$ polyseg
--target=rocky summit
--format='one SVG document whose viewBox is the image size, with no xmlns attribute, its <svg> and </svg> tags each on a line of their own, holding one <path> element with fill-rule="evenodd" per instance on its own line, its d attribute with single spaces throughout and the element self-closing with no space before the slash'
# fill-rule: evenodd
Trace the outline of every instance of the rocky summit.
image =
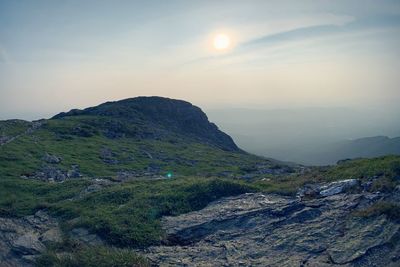
<svg viewBox="0 0 400 267">
<path fill-rule="evenodd" d="M 95 107 L 88 108 L 83 110 L 72 110 L 66 113 L 61 113 L 53 117 L 53 119 L 60 119 L 73 116 L 99 116 L 102 118 L 114 118 L 102 125 L 107 132 L 108 136 L 120 136 L 124 135 L 133 136 L 139 136 L 143 138 L 166 138 L 175 135 L 181 135 L 185 138 L 193 138 L 199 141 L 219 147 L 226 150 L 237 151 L 238 148 L 231 137 L 219 130 L 215 124 L 209 122 L 207 116 L 200 108 L 185 101 L 159 97 L 137 97 L 114 102 L 108 102 Z M 129 124 L 133 124 L 137 126 L 133 131 L 126 131 L 124 123 Z"/>
</svg>

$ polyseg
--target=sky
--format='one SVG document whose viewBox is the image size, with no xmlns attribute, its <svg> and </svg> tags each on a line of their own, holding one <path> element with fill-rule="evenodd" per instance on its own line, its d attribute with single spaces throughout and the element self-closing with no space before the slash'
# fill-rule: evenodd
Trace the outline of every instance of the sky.
<svg viewBox="0 0 400 267">
<path fill-rule="evenodd" d="M 0 119 L 20 118 L 29 120 L 49 117 L 61 111 L 92 106 L 103 102 L 144 95 L 156 95 L 186 100 L 205 109 L 234 108 L 281 109 L 311 107 L 338 107 L 359 109 L 368 108 L 379 111 L 398 110 L 400 95 L 400 1 L 380 0 L 335 0 L 308 1 L 304 0 L 280 1 L 259 0 L 236 1 L 204 0 L 200 1 L 150 0 L 143 1 L 63 0 L 0 0 Z M 218 51 L 211 45 L 216 34 L 224 34 L 230 38 L 232 44 L 229 49 Z"/>
</svg>

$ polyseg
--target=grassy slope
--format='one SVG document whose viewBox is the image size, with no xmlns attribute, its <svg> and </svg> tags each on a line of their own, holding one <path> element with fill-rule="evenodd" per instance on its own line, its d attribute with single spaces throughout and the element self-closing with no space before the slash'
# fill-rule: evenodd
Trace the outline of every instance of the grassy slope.
<svg viewBox="0 0 400 267">
<path fill-rule="evenodd" d="M 304 173 L 292 174 L 294 175 L 276 177 L 272 179 L 268 179 L 263 181 L 259 180 L 254 183 L 260 190 L 288 195 L 294 195 L 298 188 L 308 183 L 330 182 L 339 180 L 355 178 L 365 181 L 374 177 L 380 177 L 374 181 L 373 190 L 390 191 L 400 182 L 400 156 L 386 156 L 372 159 L 360 159 L 350 160 L 337 165 L 325 167 L 314 167 Z"/>
<path fill-rule="evenodd" d="M 189 140 L 182 139 L 177 140 L 161 140 L 126 138 L 110 139 L 90 128 L 85 129 L 91 133 L 85 136 L 73 134 L 73 128 L 82 127 L 82 118 L 73 118 L 66 120 L 48 120 L 44 126 L 30 134 L 23 134 L 9 144 L 0 147 L 0 177 L 18 177 L 23 174 L 29 174 L 38 170 L 44 163 L 42 159 L 46 152 L 62 157 L 62 163 L 56 166 L 62 169 L 68 169 L 74 164 L 78 164 L 82 173 L 87 176 L 114 176 L 120 170 L 138 170 L 145 171 L 147 166 L 154 165 L 161 167 L 160 173 L 173 172 L 182 175 L 213 175 L 223 171 L 241 172 L 241 168 L 253 165 L 257 162 L 269 162 L 258 157 L 240 152 L 230 152 Z M 116 164 L 105 164 L 100 157 L 100 151 L 105 148 L 113 152 L 113 158 L 119 162 Z M 152 155 L 151 159 L 148 154 Z"/>
<path fill-rule="evenodd" d="M 108 139 L 89 127 L 87 136 L 83 136 L 71 134 L 71 129 L 81 124 L 81 121 L 52 120 L 32 134 L 23 134 L 14 141 L 0 148 L 0 216 L 23 216 L 44 208 L 63 221 L 63 229 L 67 231 L 73 227 L 84 226 L 103 237 L 109 244 L 121 247 L 143 247 L 153 244 L 158 244 L 163 237 L 159 219 L 164 215 L 176 215 L 203 208 L 210 202 L 221 197 L 240 194 L 246 192 L 261 191 L 293 195 L 303 183 L 330 181 L 352 178 L 364 179 L 375 176 L 381 177 L 375 183 L 375 189 L 391 190 L 398 183 L 400 174 L 400 157 L 390 156 L 374 159 L 364 159 L 349 161 L 336 166 L 315 168 L 303 174 L 268 176 L 269 180 L 244 181 L 218 178 L 204 178 L 205 175 L 214 175 L 227 170 L 239 173 L 259 162 L 260 158 L 238 152 L 228 152 L 188 140 L 163 140 L 139 140 L 132 138 Z M 145 181 L 135 181 L 117 184 L 79 199 L 70 199 L 76 196 L 92 183 L 90 176 L 113 176 L 120 169 L 145 169 L 150 163 L 162 165 L 162 172 L 173 171 L 178 174 L 178 178 L 167 180 Z M 42 158 L 45 152 L 61 156 L 63 159 L 59 167 L 67 169 L 73 164 L 79 164 L 82 172 L 88 177 L 53 184 L 39 181 L 19 179 L 20 174 L 35 172 L 43 163 Z M 55 264 L 61 266 L 89 266 L 90 257 L 107 258 L 123 256 L 129 264 L 145 265 L 143 259 L 127 256 L 124 251 L 105 248 L 99 248 L 95 250 L 70 248 L 76 262 L 59 262 L 54 256 L 55 249 L 42 259 L 41 266 L 50 266 Z M 98 153 L 104 146 L 113 151 L 119 163 L 114 165 L 102 163 Z M 16 122 L 6 127 L 7 135 L 17 135 L 25 132 L 29 125 L 24 122 Z M 154 156 L 151 160 L 144 151 Z M 46 265 L 46 259 L 51 262 Z"/>
<path fill-rule="evenodd" d="M 103 237 L 111 244 L 119 246 L 128 246 L 139 247 L 158 243 L 163 237 L 158 220 L 164 215 L 175 215 L 202 208 L 210 202 L 221 197 L 254 191 L 261 191 L 292 195 L 296 192 L 297 188 L 305 183 L 329 181 L 348 178 L 359 178 L 363 179 L 377 175 L 382 175 L 376 180 L 374 190 L 391 190 L 398 182 L 400 157 L 389 156 L 375 159 L 349 161 L 345 164 L 324 169 L 318 168 L 309 173 L 278 177 L 268 180 L 247 181 L 217 178 L 196 178 L 187 176 L 168 180 L 136 181 L 121 183 L 108 187 L 98 192 L 92 193 L 82 198 L 70 199 L 80 193 L 91 183 L 91 179 L 79 179 L 67 181 L 63 183 L 51 183 L 13 178 L 4 178 L 0 180 L 0 214 L 11 216 L 21 216 L 34 213 L 37 209 L 46 208 L 55 215 L 64 219 L 66 229 L 79 226 L 85 226 Z"/>
<path fill-rule="evenodd" d="M 10 120 L 6 121 L 0 121 L 0 136 L 16 136 L 16 135 L 24 133 L 31 125 L 31 123 L 26 121 L 18 120 Z"/>
</svg>

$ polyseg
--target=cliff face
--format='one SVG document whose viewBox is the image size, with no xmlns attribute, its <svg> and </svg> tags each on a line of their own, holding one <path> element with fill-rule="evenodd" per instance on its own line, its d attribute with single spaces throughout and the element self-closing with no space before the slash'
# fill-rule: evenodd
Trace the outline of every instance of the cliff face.
<svg viewBox="0 0 400 267">
<path fill-rule="evenodd" d="M 124 133 L 146 138 L 154 138 L 159 139 L 168 138 L 172 136 L 180 135 L 229 151 L 238 151 L 239 149 L 233 141 L 231 137 L 219 130 L 217 126 L 209 121 L 205 113 L 199 108 L 186 101 L 157 97 L 137 97 L 114 102 L 108 102 L 95 107 L 88 108 L 83 110 L 71 110 L 70 112 L 57 114 L 53 119 L 60 119 L 73 116 L 94 116 L 107 118 L 111 119 L 107 125 L 100 125 L 100 127 L 107 127 L 109 132 L 113 131 L 117 134 L 124 134 L 122 129 L 129 123 L 129 127 L 136 126 L 134 133 L 127 131 Z"/>
</svg>

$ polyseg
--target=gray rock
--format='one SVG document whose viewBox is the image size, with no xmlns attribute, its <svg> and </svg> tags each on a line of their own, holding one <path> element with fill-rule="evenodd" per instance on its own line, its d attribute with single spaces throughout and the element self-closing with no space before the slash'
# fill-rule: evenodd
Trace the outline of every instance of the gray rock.
<svg viewBox="0 0 400 267">
<path fill-rule="evenodd" d="M 333 182 L 327 185 L 321 187 L 320 190 L 319 194 L 324 197 L 333 195 L 337 194 L 342 193 L 347 190 L 356 186 L 359 184 L 359 181 L 355 179 L 348 179 L 346 180 L 340 180 L 342 181 Z"/>
<path fill-rule="evenodd" d="M 15 138 L 10 136 L 6 136 L 2 135 L 4 136 L 0 136 L 0 146 L 3 145 L 4 145 L 10 142 Z"/>
<path fill-rule="evenodd" d="M 43 158 L 44 161 L 51 164 L 57 164 L 61 162 L 62 160 L 62 158 L 58 156 L 49 154 L 46 152 Z"/>
<path fill-rule="evenodd" d="M 70 170 L 68 170 L 66 176 L 69 178 L 79 178 L 83 176 L 81 175 L 79 165 L 75 165 L 77 164 L 73 165 L 72 165 Z"/>
<path fill-rule="evenodd" d="M 89 232 L 87 229 L 83 228 L 75 228 L 71 230 L 70 234 L 71 238 L 75 240 L 83 243 L 88 245 L 97 246 L 102 245 L 105 243 L 103 241 L 98 235 L 89 233 Z"/>
<path fill-rule="evenodd" d="M 63 241 L 62 237 L 62 233 L 59 228 L 52 228 L 48 230 L 41 235 L 40 238 L 43 243 L 60 243 Z"/>
<path fill-rule="evenodd" d="M 331 196 L 337 194 L 343 193 L 352 188 L 356 187 L 360 184 L 359 180 L 353 179 L 347 179 L 345 180 L 337 181 L 322 185 L 318 184 L 312 184 L 306 185 L 298 190 L 297 195 L 297 197 L 302 198 L 307 198 L 324 197 Z"/>
<path fill-rule="evenodd" d="M 110 149 L 106 147 L 103 147 L 100 151 L 100 157 L 101 159 L 104 163 L 112 165 L 119 164 L 119 162 L 116 157 L 116 154 Z"/>
<path fill-rule="evenodd" d="M 13 251 L 19 254 L 30 255 L 34 254 L 38 254 L 44 251 L 45 250 L 45 246 L 39 240 L 39 238 L 37 234 L 31 233 L 27 233 L 25 234 L 20 236 L 11 242 L 12 248 Z"/>
<path fill-rule="evenodd" d="M 39 211 L 34 215 L 28 216 L 21 218 L 12 218 L 0 217 L 0 266 L 31 266 L 33 259 L 38 255 L 45 250 L 45 244 L 47 241 L 58 242 L 62 241 L 57 237 L 62 233 L 56 220 L 43 211 Z"/>
<path fill-rule="evenodd" d="M 375 194 L 369 193 L 337 194 L 300 201 L 295 198 L 267 194 L 255 193 L 226 198 L 216 201 L 201 210 L 173 217 L 166 217 L 161 220 L 167 235 L 164 245 L 151 247 L 143 251 L 154 265 L 169 266 L 329 266 L 383 266 L 400 263 L 399 253 L 400 249 L 400 226 L 398 222 L 390 221 L 384 216 L 367 219 L 353 216 L 352 212 L 360 206 L 372 205 L 379 197 Z"/>
<path fill-rule="evenodd" d="M 53 165 L 44 165 L 40 170 L 36 172 L 32 175 L 25 175 L 21 176 L 22 178 L 29 179 L 34 179 L 49 182 L 63 182 L 68 179 L 78 178 L 82 177 L 80 170 L 78 165 L 72 165 L 70 170 L 64 170 L 60 168 Z"/>
</svg>

